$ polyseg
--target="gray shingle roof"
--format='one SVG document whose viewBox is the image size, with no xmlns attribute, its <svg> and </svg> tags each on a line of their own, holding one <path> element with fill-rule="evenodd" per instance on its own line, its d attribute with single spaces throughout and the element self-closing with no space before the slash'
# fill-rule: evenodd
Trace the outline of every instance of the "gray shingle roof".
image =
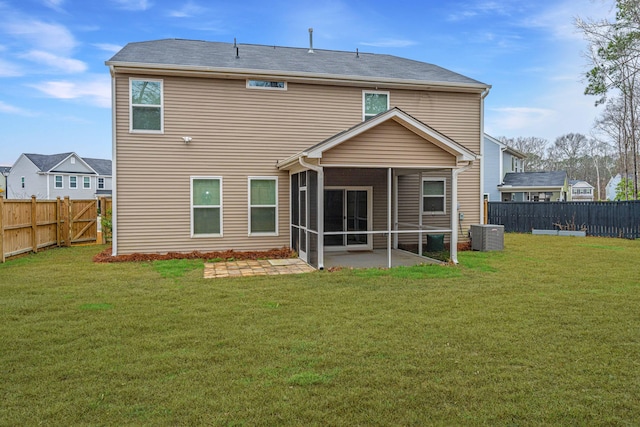
<svg viewBox="0 0 640 427">
<path fill-rule="evenodd" d="M 32 161 L 40 171 L 45 172 L 49 171 L 58 164 L 71 155 L 75 153 L 69 152 L 67 153 L 63 153 L 48 155 L 28 153 L 23 154 Z M 81 158 L 100 175 L 108 176 L 112 176 L 112 161 L 107 159 Z"/>
<path fill-rule="evenodd" d="M 112 161 L 107 159 L 83 158 L 84 161 L 96 171 L 99 175 L 108 176 L 112 176 Z"/>
<path fill-rule="evenodd" d="M 68 153 L 64 153 L 49 155 L 27 153 L 23 154 L 32 161 L 39 169 L 41 171 L 45 172 L 51 170 L 55 166 L 74 153 L 69 152 Z"/>
<path fill-rule="evenodd" d="M 564 185 L 567 175 L 565 171 L 554 171 L 552 172 L 531 172 L 509 173 L 505 174 L 503 185 L 510 185 L 514 187 L 561 187 Z"/>
<path fill-rule="evenodd" d="M 462 75 L 432 64 L 385 54 L 361 53 L 318 49 L 314 49 L 314 53 L 308 53 L 309 48 L 297 48 L 247 44 L 238 44 L 238 58 L 236 58 L 236 50 L 231 43 L 201 41 L 178 39 L 164 39 L 152 41 L 129 43 L 105 64 L 110 65 L 134 64 L 158 67 L 169 66 L 202 69 L 224 69 L 250 71 L 267 74 L 272 71 L 277 76 L 278 72 L 299 75 L 322 75 L 339 77 L 364 78 L 372 80 L 399 80 L 429 83 L 451 84 L 481 88 L 486 88 L 490 86 Z"/>
</svg>

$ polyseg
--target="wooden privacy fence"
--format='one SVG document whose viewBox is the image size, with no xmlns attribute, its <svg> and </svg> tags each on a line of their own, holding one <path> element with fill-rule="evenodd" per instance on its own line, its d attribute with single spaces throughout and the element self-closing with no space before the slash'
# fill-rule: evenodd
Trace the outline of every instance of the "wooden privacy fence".
<svg viewBox="0 0 640 427">
<path fill-rule="evenodd" d="M 503 225 L 505 232 L 529 232 L 533 229 L 554 230 L 563 229 L 584 230 L 590 236 L 617 237 L 635 239 L 640 238 L 640 201 L 621 201 L 617 202 L 487 202 L 487 223 Z"/>
<path fill-rule="evenodd" d="M 68 198 L 52 200 L 38 200 L 34 197 L 22 200 L 6 200 L 0 196 L 0 262 L 4 262 L 7 257 L 29 252 L 36 252 L 40 249 L 53 246 L 68 246 L 81 243 L 97 243 L 98 237 L 98 200 L 72 200 Z M 101 198 L 100 202 L 103 210 L 110 209 L 110 199 Z"/>
</svg>

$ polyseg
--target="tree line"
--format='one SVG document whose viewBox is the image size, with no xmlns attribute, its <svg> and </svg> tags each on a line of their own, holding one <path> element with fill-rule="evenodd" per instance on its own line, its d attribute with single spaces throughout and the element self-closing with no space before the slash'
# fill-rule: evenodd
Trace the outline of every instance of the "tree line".
<svg viewBox="0 0 640 427">
<path fill-rule="evenodd" d="M 505 144 L 527 155 L 525 171 L 543 171 L 566 170 L 570 179 L 585 180 L 596 188 L 595 197 L 600 200 L 605 198 L 604 189 L 610 178 L 620 173 L 623 179 L 618 192 L 622 199 L 638 199 L 639 192 L 640 142 L 640 0 L 615 0 L 615 19 L 576 18 L 575 25 L 582 33 L 588 43 L 586 55 L 589 65 L 586 75 L 585 95 L 596 96 L 595 104 L 603 109 L 594 124 L 590 137 L 577 133 L 571 133 L 560 136 L 551 144 L 547 140 L 535 137 L 499 138 Z"/>
</svg>

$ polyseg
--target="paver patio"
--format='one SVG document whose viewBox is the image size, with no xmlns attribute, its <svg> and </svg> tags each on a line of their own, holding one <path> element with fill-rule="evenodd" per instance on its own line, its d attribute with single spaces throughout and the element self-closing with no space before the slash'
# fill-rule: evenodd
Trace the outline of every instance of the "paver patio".
<svg viewBox="0 0 640 427">
<path fill-rule="evenodd" d="M 269 275 L 297 274 L 317 271 L 300 259 L 274 259 L 272 260 L 245 260 L 208 263 L 204 263 L 204 278 L 218 278 L 248 276 Z"/>
</svg>

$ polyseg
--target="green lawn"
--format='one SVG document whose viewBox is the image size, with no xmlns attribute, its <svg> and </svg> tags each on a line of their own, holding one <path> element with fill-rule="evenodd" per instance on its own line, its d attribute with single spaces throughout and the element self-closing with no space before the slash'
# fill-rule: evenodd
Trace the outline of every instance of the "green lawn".
<svg viewBox="0 0 640 427">
<path fill-rule="evenodd" d="M 204 280 L 202 261 L 94 264 L 90 258 L 105 247 L 88 246 L 50 250 L 0 264 L 0 425 L 382 425 L 637 425 L 640 421 L 640 242 L 617 239 L 511 235 L 506 235 L 504 252 L 461 252 L 459 267 L 433 266 L 384 270 L 347 270 L 291 276 Z"/>
</svg>

